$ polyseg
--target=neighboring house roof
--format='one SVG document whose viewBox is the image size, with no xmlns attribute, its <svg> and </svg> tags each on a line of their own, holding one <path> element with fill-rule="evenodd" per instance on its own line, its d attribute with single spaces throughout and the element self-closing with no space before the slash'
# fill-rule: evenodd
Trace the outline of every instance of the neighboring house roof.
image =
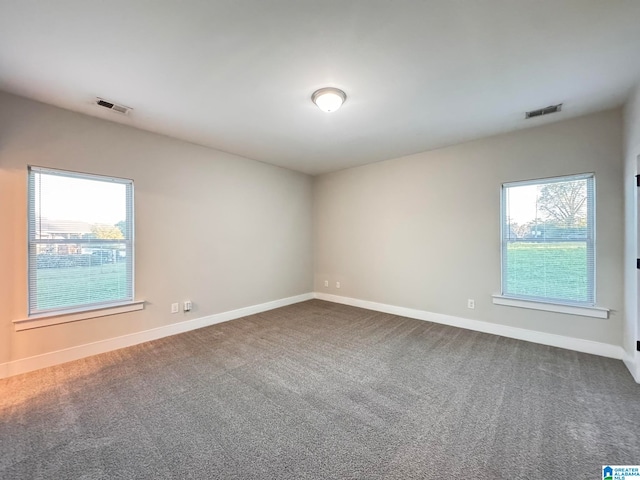
<svg viewBox="0 0 640 480">
<path fill-rule="evenodd" d="M 36 229 L 41 234 L 47 234 L 51 235 L 60 234 L 84 234 L 91 233 L 91 224 L 85 222 L 73 220 L 52 220 L 43 218 L 36 222 Z"/>
</svg>

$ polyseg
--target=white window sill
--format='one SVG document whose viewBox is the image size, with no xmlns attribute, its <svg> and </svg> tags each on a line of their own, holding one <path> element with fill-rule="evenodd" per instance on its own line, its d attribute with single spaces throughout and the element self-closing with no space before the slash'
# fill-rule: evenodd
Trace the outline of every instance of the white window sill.
<svg viewBox="0 0 640 480">
<path fill-rule="evenodd" d="M 118 314 L 144 309 L 144 301 L 128 302 L 102 306 L 91 310 L 81 309 L 73 309 L 35 315 L 22 319 L 13 320 L 16 331 L 20 331 L 82 320 Z"/>
<path fill-rule="evenodd" d="M 609 309 L 594 307 L 570 305 L 550 303 L 538 301 L 520 299 L 498 295 L 493 295 L 493 304 L 524 308 L 576 315 L 584 316 L 607 319 L 609 314 Z"/>
</svg>

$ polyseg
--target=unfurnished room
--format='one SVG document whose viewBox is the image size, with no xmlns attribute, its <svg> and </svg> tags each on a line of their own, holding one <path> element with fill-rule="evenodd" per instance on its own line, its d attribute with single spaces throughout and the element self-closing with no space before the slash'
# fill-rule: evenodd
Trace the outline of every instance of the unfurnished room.
<svg viewBox="0 0 640 480">
<path fill-rule="evenodd" d="M 640 201 L 640 1 L 634 0 L 125 0 L 0 0 L 0 479 L 201 479 L 244 480 L 574 479 L 640 479 Z"/>
</svg>

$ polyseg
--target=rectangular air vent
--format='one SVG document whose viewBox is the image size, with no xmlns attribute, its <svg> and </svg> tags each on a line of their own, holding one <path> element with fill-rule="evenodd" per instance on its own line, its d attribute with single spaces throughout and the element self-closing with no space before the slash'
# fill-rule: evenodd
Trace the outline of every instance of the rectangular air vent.
<svg viewBox="0 0 640 480">
<path fill-rule="evenodd" d="M 97 96 L 96 101 L 96 105 L 113 111 L 122 114 L 128 114 L 132 109 L 132 108 L 117 104 L 103 99 Z"/>
<path fill-rule="evenodd" d="M 525 119 L 546 115 L 558 112 L 560 112 L 563 104 L 557 104 L 540 109 L 526 112 Z"/>
</svg>

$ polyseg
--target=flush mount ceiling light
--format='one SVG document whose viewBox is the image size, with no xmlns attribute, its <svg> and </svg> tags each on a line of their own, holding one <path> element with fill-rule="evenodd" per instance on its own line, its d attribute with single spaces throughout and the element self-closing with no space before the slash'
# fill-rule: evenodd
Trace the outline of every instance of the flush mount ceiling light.
<svg viewBox="0 0 640 480">
<path fill-rule="evenodd" d="M 316 91 L 312 94 L 312 100 L 322 111 L 330 113 L 340 108 L 346 99 L 346 94 L 341 90 L 336 88 L 329 87 L 323 88 Z"/>
</svg>

